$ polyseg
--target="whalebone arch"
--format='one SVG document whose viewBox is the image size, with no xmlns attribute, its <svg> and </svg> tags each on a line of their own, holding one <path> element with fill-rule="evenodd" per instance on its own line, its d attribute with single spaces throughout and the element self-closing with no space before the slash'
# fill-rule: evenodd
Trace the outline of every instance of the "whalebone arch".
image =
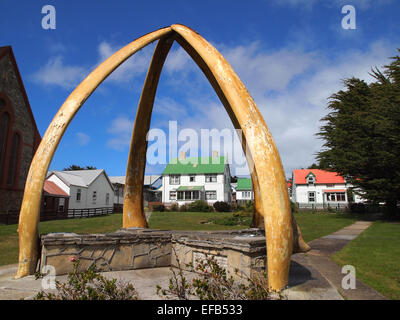
<svg viewBox="0 0 400 320">
<path fill-rule="evenodd" d="M 277 148 L 261 114 L 249 93 L 231 67 L 219 52 L 197 33 L 182 25 L 174 25 L 154 31 L 141 37 L 116 52 L 97 67 L 76 87 L 60 108 L 47 130 L 32 161 L 28 175 L 20 214 L 19 229 L 19 263 L 16 279 L 34 273 L 38 257 L 38 226 L 41 194 L 46 174 L 57 147 L 70 122 L 87 99 L 106 78 L 127 59 L 149 44 L 158 40 L 149 68 L 143 88 L 136 116 L 128 159 L 125 188 L 123 218 L 123 227 L 147 227 L 143 206 L 143 183 L 147 148 L 146 135 L 149 129 L 153 105 L 160 75 L 166 58 L 173 42 L 177 41 L 192 58 L 204 73 L 223 104 L 235 128 L 243 131 L 242 145 L 250 169 L 255 196 L 255 212 L 253 225 L 260 227 L 265 226 L 269 286 L 273 289 L 280 290 L 288 283 L 289 263 L 293 248 L 304 251 L 308 249 L 291 214 L 290 205 L 284 172 Z"/>
</svg>

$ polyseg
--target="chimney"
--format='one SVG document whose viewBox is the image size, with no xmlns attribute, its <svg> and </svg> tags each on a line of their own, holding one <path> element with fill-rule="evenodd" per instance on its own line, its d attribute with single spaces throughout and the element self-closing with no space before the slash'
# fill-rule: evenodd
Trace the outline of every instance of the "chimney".
<svg viewBox="0 0 400 320">
<path fill-rule="evenodd" d="M 218 157 L 218 151 L 213 150 L 212 153 L 212 157 L 214 158 Z"/>
<path fill-rule="evenodd" d="M 181 160 L 186 158 L 186 152 L 180 152 L 179 159 Z"/>
</svg>

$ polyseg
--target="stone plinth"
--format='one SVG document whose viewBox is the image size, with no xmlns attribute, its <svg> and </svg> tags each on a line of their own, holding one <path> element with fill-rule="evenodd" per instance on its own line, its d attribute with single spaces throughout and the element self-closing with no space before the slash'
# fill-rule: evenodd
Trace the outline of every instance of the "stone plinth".
<svg viewBox="0 0 400 320">
<path fill-rule="evenodd" d="M 81 235 L 70 233 L 52 233 L 41 236 L 41 253 L 40 270 L 46 265 L 51 265 L 55 268 L 57 276 L 72 271 L 73 265 L 69 258 L 74 257 L 81 261 L 81 268 L 87 268 L 94 263 L 99 271 L 110 271 L 127 270 L 171 266 L 178 266 L 178 259 L 183 269 L 187 269 L 186 264 L 190 263 L 195 266 L 199 259 L 205 259 L 206 255 L 213 255 L 216 261 L 227 270 L 229 274 L 236 278 L 245 278 L 252 275 L 254 271 L 265 271 L 266 249 L 264 232 L 257 229 L 249 229 L 234 231 L 167 231 L 136 228 L 121 229 L 114 233 Z"/>
</svg>

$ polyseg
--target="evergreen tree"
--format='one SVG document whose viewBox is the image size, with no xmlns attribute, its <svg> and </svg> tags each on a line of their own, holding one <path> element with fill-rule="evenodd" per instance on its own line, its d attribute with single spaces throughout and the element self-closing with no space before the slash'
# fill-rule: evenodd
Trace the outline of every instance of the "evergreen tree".
<svg viewBox="0 0 400 320">
<path fill-rule="evenodd" d="M 351 184 L 361 188 L 363 197 L 373 203 L 385 202 L 388 212 L 395 212 L 397 203 L 400 199 L 400 57 L 396 55 L 390 65 L 384 66 L 383 72 L 376 68 L 369 73 L 376 79 L 373 83 L 369 84 L 362 80 L 354 78 L 344 80 L 345 90 L 341 90 L 331 96 L 328 106 L 331 112 L 321 120 L 325 122 L 318 134 L 325 142 L 322 151 L 317 154 L 320 166 L 341 173 Z"/>
</svg>

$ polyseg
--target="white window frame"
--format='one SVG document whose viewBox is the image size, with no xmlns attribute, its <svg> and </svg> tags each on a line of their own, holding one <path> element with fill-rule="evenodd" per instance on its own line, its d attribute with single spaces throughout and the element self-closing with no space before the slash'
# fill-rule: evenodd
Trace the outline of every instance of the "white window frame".
<svg viewBox="0 0 400 320">
<path fill-rule="evenodd" d="M 216 200 L 217 198 L 217 190 L 208 190 L 206 191 L 205 192 L 205 199 L 208 200 Z M 212 194 L 212 196 L 209 195 Z"/>
<path fill-rule="evenodd" d="M 96 204 L 97 198 L 97 191 L 93 191 L 92 196 L 92 203 L 95 204 Z"/>
<path fill-rule="evenodd" d="M 80 202 L 81 200 L 81 198 L 82 194 L 81 189 L 77 189 L 76 200 L 76 202 Z M 78 200 L 78 196 L 79 194 L 79 198 Z"/>
<path fill-rule="evenodd" d="M 172 185 L 179 185 L 180 183 L 180 175 L 170 175 L 169 178 L 169 184 Z"/>
<path fill-rule="evenodd" d="M 177 198 L 177 191 L 170 191 L 169 196 L 169 200 L 175 200 L 176 202 Z M 172 194 L 175 194 L 173 197 Z"/>
<path fill-rule="evenodd" d="M 217 175 L 215 174 L 206 174 L 205 177 L 205 182 L 208 183 L 216 183 L 217 181 Z"/>
<path fill-rule="evenodd" d="M 314 191 L 310 191 L 312 192 L 308 192 L 308 202 L 311 203 L 316 203 L 316 192 Z M 311 198 L 315 199 L 312 201 L 310 201 Z M 312 197 L 310 196 L 313 195 Z"/>
</svg>

